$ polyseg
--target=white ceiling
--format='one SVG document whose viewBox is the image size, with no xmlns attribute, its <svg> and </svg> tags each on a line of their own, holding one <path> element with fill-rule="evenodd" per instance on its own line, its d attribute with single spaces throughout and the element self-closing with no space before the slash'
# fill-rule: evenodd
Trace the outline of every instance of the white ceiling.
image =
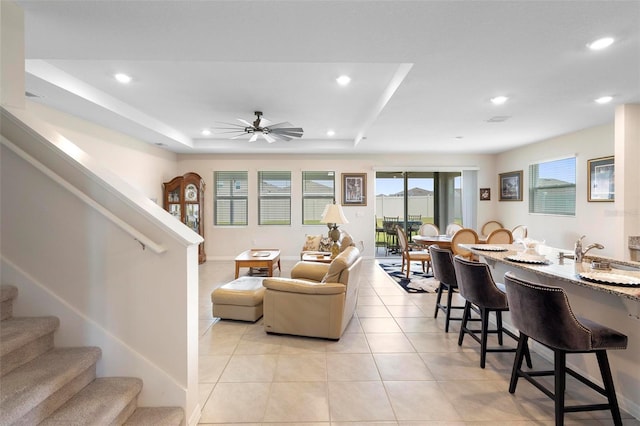
<svg viewBox="0 0 640 426">
<path fill-rule="evenodd" d="M 613 121 L 615 105 L 640 102 L 640 1 L 310 1 L 241 1 L 182 0 L 168 1 L 43 1 L 17 0 L 25 12 L 27 91 L 39 96 L 36 100 L 177 152 L 188 153 L 272 152 L 277 153 L 495 153 L 535 141 Z M 273 122 L 286 121 L 304 129 L 304 137 L 287 142 L 229 140 L 224 134 L 200 135 L 203 128 L 227 127 L 220 122 L 253 121 L 256 109 Z M 593 52 L 585 44 L 602 36 L 612 36 L 617 40 L 608 50 Z M 129 73 L 134 80 L 126 87 L 112 79 L 115 72 Z M 351 85 L 339 88 L 334 79 L 343 73 L 352 76 Z M 606 106 L 593 103 L 594 98 L 611 94 L 615 100 Z M 498 95 L 510 96 L 507 104 L 494 106 L 488 99 Z M 488 122 L 493 117 L 509 117 L 503 122 Z M 335 129 L 335 137 L 326 136 L 327 129 Z"/>
</svg>

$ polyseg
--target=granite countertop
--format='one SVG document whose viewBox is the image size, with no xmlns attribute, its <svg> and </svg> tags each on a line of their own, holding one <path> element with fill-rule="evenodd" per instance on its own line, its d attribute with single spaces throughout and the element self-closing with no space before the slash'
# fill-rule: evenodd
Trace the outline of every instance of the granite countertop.
<svg viewBox="0 0 640 426">
<path fill-rule="evenodd" d="M 566 259 L 559 260 L 559 253 L 573 254 L 572 250 L 564 250 L 543 246 L 538 248 L 539 254 L 544 256 L 546 263 L 542 264 L 514 262 L 505 258 L 523 253 L 522 245 L 506 244 L 494 244 L 490 246 L 499 246 L 507 249 L 507 251 L 488 251 L 480 249 L 480 245 L 463 244 L 462 246 L 470 250 L 475 254 L 482 257 L 490 264 L 496 261 L 506 264 L 514 268 L 532 271 L 538 274 L 565 281 L 573 284 L 640 302 L 640 286 L 625 286 L 604 284 L 588 281 L 581 278 L 578 274 L 591 272 L 591 260 L 603 260 L 610 261 L 612 265 L 612 270 L 604 272 L 636 278 L 640 281 L 640 262 L 625 261 L 595 256 L 585 256 L 584 261 L 578 268 L 573 259 Z M 626 269 L 615 268 L 619 266 Z"/>
</svg>

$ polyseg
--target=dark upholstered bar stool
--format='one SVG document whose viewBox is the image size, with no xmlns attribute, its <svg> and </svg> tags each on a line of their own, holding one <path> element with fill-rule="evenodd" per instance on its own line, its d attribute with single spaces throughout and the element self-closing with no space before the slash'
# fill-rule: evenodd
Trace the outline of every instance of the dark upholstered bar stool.
<svg viewBox="0 0 640 426">
<path fill-rule="evenodd" d="M 502 326 L 502 312 L 509 311 L 506 293 L 496 285 L 487 264 L 468 260 L 460 256 L 455 256 L 454 263 L 457 279 L 459 292 L 466 302 L 458 341 L 458 346 L 462 345 L 466 333 L 481 345 L 480 362 L 481 368 L 485 368 L 487 352 L 516 352 L 516 348 L 494 347 L 487 347 L 488 334 L 497 334 L 498 343 L 501 347 L 503 343 L 503 333 L 518 342 L 518 337 Z M 471 329 L 468 325 L 471 315 L 472 306 L 476 307 L 480 314 L 480 329 Z M 496 315 L 496 329 L 489 329 L 489 318 L 492 311 Z M 525 354 L 528 367 L 532 367 L 529 350 L 525 347 Z"/>
<path fill-rule="evenodd" d="M 452 298 L 453 294 L 458 287 L 455 271 L 453 264 L 453 256 L 451 251 L 447 249 L 443 249 L 436 245 L 432 245 L 428 248 L 431 255 L 431 261 L 434 278 L 440 282 L 438 289 L 434 317 L 436 319 L 440 309 L 445 313 L 445 332 L 448 332 L 450 320 L 462 320 L 462 317 L 451 317 L 451 311 L 455 309 L 462 310 L 465 306 L 452 306 Z M 447 300 L 446 305 L 441 302 L 442 294 L 445 289 L 447 292 Z"/>
<path fill-rule="evenodd" d="M 563 425 L 565 412 L 601 410 L 610 410 L 615 425 L 622 425 L 621 418 L 606 350 L 611 349 L 627 349 L 627 336 L 607 327 L 583 318 L 578 318 L 573 314 L 566 295 L 562 288 L 543 285 L 523 280 L 508 272 L 505 276 L 505 283 L 513 324 L 521 331 L 510 383 L 509 392 L 514 394 L 519 376 L 525 378 L 555 402 L 555 425 Z M 554 351 L 554 371 L 521 371 L 524 349 L 529 337 Z M 565 406 L 565 390 L 566 374 L 569 374 L 607 398 L 608 404 L 593 404 L 570 406 Z M 573 353 L 596 353 L 604 388 L 566 366 L 566 355 Z M 534 377 L 554 375 L 555 383 L 553 392 Z"/>
</svg>

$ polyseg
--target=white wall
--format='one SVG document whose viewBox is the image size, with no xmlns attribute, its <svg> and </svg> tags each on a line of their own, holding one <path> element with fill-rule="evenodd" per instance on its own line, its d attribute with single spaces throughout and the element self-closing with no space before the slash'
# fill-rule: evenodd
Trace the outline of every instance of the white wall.
<svg viewBox="0 0 640 426">
<path fill-rule="evenodd" d="M 162 183 L 170 180 L 177 175 L 177 154 L 168 151 L 115 131 L 45 106 L 33 101 L 28 101 L 26 106 L 30 113 L 53 126 L 56 130 L 109 169 L 162 207 Z"/>
<path fill-rule="evenodd" d="M 374 256 L 375 221 L 375 168 L 397 166 L 398 170 L 422 168 L 426 170 L 438 170 L 445 167 L 479 169 L 479 186 L 492 187 L 495 194 L 497 183 L 492 155 L 312 155 L 248 155 L 182 155 L 178 156 L 180 174 L 190 171 L 198 173 L 205 181 L 205 246 L 208 259 L 230 259 L 249 247 L 270 248 L 279 248 L 285 258 L 298 258 L 305 234 L 319 234 L 328 232 L 326 226 L 302 226 L 301 179 L 302 171 L 327 170 L 336 171 L 336 201 L 341 200 L 341 173 L 367 173 L 367 206 L 344 206 L 344 212 L 350 223 L 342 226 L 355 240 L 364 242 L 366 256 Z M 248 171 L 249 181 L 249 225 L 245 227 L 213 227 L 213 171 Z M 276 171 L 287 170 L 292 172 L 292 226 L 257 226 L 257 171 Z M 478 224 L 494 216 L 495 201 L 480 203 Z"/>
<path fill-rule="evenodd" d="M 497 156 L 496 181 L 499 173 L 523 170 L 524 189 L 522 202 L 498 202 L 497 217 L 505 226 L 512 227 L 518 224 L 527 224 L 530 238 L 545 241 L 547 245 L 559 248 L 572 248 L 575 241 L 580 235 L 586 235 L 585 243 L 599 242 L 605 246 L 604 250 L 597 251 L 598 254 L 614 257 L 614 250 L 618 237 L 614 231 L 613 218 L 615 214 L 615 204 L 607 202 L 587 202 L 587 160 L 595 158 L 614 155 L 614 125 L 612 123 L 561 136 L 502 153 Z M 576 155 L 576 216 L 572 217 L 532 214 L 528 213 L 529 203 L 528 184 L 530 164 Z"/>
</svg>

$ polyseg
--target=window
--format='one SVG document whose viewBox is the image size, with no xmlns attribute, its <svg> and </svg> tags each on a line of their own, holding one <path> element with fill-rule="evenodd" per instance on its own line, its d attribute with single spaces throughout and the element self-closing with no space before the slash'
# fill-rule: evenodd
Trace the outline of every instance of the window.
<svg viewBox="0 0 640 426">
<path fill-rule="evenodd" d="M 536 213 L 575 216 L 576 194 L 576 178 L 575 157 L 562 159 L 529 165 L 529 188 L 530 193 L 529 206 L 529 213 Z"/>
<path fill-rule="evenodd" d="M 305 172 L 303 170 L 302 175 L 303 224 L 306 225 L 320 224 L 322 214 L 326 205 L 332 203 L 335 198 L 335 173 L 331 171 Z"/>
<path fill-rule="evenodd" d="M 258 172 L 258 185 L 259 194 L 258 207 L 259 225 L 291 225 L 291 172 L 263 171 L 265 172 Z"/>
<path fill-rule="evenodd" d="M 248 172 L 244 171 L 232 171 L 228 172 L 214 172 L 214 183 L 215 187 L 214 196 L 214 224 L 220 226 L 228 226 L 247 225 L 248 221 Z"/>
</svg>

